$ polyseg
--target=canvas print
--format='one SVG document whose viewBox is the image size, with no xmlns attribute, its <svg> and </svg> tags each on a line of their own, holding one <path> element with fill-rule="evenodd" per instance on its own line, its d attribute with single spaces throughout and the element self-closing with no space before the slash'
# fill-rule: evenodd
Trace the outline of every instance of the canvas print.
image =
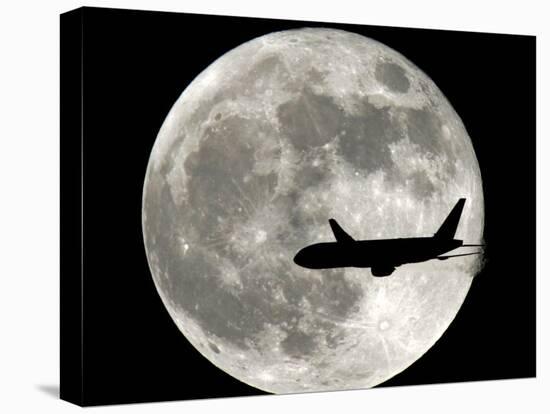
<svg viewBox="0 0 550 414">
<path fill-rule="evenodd" d="M 535 37 L 123 10 L 84 8 L 62 15 L 62 338 L 61 397 L 81 405 L 360 389 L 383 386 L 528 377 L 535 376 Z"/>
</svg>

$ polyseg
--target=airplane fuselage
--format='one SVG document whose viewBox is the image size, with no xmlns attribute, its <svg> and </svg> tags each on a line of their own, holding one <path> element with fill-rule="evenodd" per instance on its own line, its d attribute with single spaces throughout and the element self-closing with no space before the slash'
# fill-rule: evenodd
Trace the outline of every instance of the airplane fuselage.
<svg viewBox="0 0 550 414">
<path fill-rule="evenodd" d="M 406 238 L 350 241 L 345 243 L 339 242 L 331 242 L 319 243 L 308 246 L 299 251 L 293 261 L 300 266 L 312 269 L 320 269 L 344 267 L 373 268 L 380 268 L 382 274 L 386 268 L 390 273 L 396 267 L 406 263 L 416 263 L 433 259 L 442 254 L 462 246 L 462 240 L 450 239 L 440 239 L 433 237 L 420 237 L 416 238 Z"/>
</svg>

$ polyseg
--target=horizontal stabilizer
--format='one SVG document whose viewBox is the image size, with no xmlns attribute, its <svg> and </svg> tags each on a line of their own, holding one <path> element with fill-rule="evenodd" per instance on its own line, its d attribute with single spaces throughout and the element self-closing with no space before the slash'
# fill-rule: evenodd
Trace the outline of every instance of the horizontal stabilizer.
<svg viewBox="0 0 550 414">
<path fill-rule="evenodd" d="M 440 256 L 436 257 L 436 259 L 441 260 L 446 260 L 450 258 L 464 256 L 466 256 L 480 254 L 483 252 L 473 252 L 471 253 L 460 254 L 454 255 L 450 255 Z"/>
<path fill-rule="evenodd" d="M 331 228 L 337 242 L 351 242 L 355 241 L 352 237 L 345 232 L 335 220 L 331 218 L 329 221 Z"/>
</svg>

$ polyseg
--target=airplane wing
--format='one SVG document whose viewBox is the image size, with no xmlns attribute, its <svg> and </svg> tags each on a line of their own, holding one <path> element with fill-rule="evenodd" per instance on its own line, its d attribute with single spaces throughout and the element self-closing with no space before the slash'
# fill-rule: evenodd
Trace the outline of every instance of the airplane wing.
<svg viewBox="0 0 550 414">
<path fill-rule="evenodd" d="M 483 252 L 474 252 L 470 253 L 460 254 L 454 255 L 438 256 L 433 259 L 436 259 L 441 260 L 445 260 L 449 258 L 456 257 L 473 255 L 477 254 L 481 254 Z"/>
<path fill-rule="evenodd" d="M 329 223 L 330 225 L 337 242 L 351 242 L 355 241 L 352 237 L 345 232 L 335 220 L 331 218 L 330 220 L 329 218 Z"/>
</svg>

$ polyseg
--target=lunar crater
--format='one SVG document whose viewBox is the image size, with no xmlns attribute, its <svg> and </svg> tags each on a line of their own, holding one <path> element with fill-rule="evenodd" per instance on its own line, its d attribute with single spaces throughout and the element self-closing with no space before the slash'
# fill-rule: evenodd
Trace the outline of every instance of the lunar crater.
<svg viewBox="0 0 550 414">
<path fill-rule="evenodd" d="M 376 65 L 375 74 L 376 79 L 383 84 L 393 92 L 404 93 L 408 91 L 410 86 L 410 83 L 406 75 L 405 69 L 397 64 L 390 62 L 381 62 Z"/>
</svg>

